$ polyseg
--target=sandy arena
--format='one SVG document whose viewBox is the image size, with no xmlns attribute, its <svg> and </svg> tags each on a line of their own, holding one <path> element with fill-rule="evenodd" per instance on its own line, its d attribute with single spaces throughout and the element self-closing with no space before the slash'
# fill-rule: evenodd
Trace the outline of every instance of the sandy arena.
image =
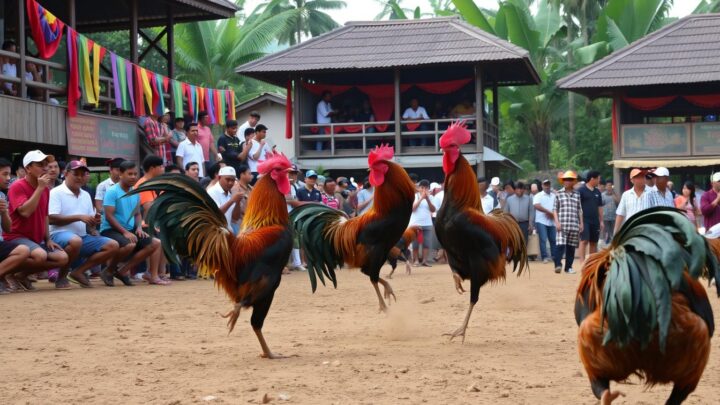
<svg viewBox="0 0 720 405">
<path fill-rule="evenodd" d="M 1 297 L 3 312 L 0 378 L 3 382 L 3 403 L 44 404 L 71 403 L 117 404 L 262 403 L 264 397 L 272 403 L 329 404 L 596 404 L 576 352 L 576 327 L 572 310 L 578 275 L 555 275 L 550 266 L 531 262 L 531 273 L 518 278 L 510 276 L 505 284 L 483 287 L 463 345 L 440 335 L 459 327 L 470 297 L 456 294 L 447 265 L 415 269 L 411 277 L 397 272 L 391 283 L 399 299 L 387 315 L 377 313 L 377 300 L 368 279 L 358 271 L 340 271 L 338 290 L 321 286 L 313 296 L 306 273 L 294 273 L 284 278 L 263 329 L 272 351 L 297 357 L 273 361 L 258 358 L 261 349 L 249 325 L 250 311 L 244 312 L 230 337 L 218 312 L 227 312 L 232 305 L 209 281 L 174 282 L 172 286 L 100 287 L 90 290 L 54 291 L 45 280 L 38 283 L 42 291 Z M 686 404 L 710 404 L 717 400 L 714 390 L 720 378 L 720 340 L 716 333 L 710 360 L 699 386 Z M 663 404 L 672 387 L 666 385 L 647 391 L 634 380 L 627 385 L 612 385 L 628 395 L 619 404 Z M 716 324 L 720 324 L 720 300 L 712 296 Z"/>
</svg>

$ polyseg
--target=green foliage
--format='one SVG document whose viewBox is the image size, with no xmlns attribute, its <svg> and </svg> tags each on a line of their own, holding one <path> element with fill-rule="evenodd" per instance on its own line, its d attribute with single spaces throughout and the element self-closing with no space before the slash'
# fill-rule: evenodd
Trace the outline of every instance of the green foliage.
<svg viewBox="0 0 720 405">
<path fill-rule="evenodd" d="M 323 10 L 335 10 L 344 8 L 347 4 L 343 1 L 331 0 L 283 0 L 279 1 L 272 1 L 262 4 L 259 8 L 274 14 L 289 12 L 289 22 L 291 23 L 277 34 L 277 40 L 279 44 L 283 44 L 294 45 L 300 43 L 303 35 L 314 37 L 337 28 L 339 25 Z"/>
</svg>

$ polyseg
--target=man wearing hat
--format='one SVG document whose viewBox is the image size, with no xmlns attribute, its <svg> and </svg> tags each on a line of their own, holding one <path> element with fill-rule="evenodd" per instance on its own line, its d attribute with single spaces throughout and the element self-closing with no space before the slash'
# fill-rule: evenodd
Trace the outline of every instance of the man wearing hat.
<svg viewBox="0 0 720 405">
<path fill-rule="evenodd" d="M 237 136 L 238 128 L 238 123 L 234 120 L 227 120 L 226 127 L 224 134 L 217 140 L 217 149 L 222 156 L 222 160 L 226 162 L 226 164 L 234 168 L 237 173 L 242 161 L 240 156 L 242 152 L 241 142 Z"/>
<path fill-rule="evenodd" d="M 89 193 L 82 189 L 89 179 L 89 169 L 83 162 L 75 160 L 66 165 L 65 180 L 61 185 L 56 187 L 50 192 L 49 211 L 50 234 L 53 241 L 63 248 L 69 259 L 68 264 L 61 269 L 56 283 L 56 288 L 69 288 L 68 279 L 84 287 L 92 286 L 85 275 L 85 271 L 107 262 L 119 252 L 119 244 L 110 238 L 99 236 L 97 229 L 100 224 L 100 215 L 95 209 L 91 200 Z M 159 160 L 158 156 L 151 156 Z"/>
<path fill-rule="evenodd" d="M 305 174 L 305 187 L 297 190 L 297 197 L 299 201 L 304 202 L 322 202 L 322 197 L 320 192 L 315 186 L 318 179 L 318 175 L 316 171 L 312 170 L 307 170 Z"/>
<path fill-rule="evenodd" d="M 52 155 L 47 155 L 39 150 L 34 150 L 27 153 L 23 159 L 23 165 L 26 171 L 26 176 L 12 184 L 8 194 L 10 215 L 12 224 L 10 232 L 4 234 L 4 240 L 14 241 L 29 248 L 30 256 L 20 267 L 21 271 L 6 275 L 6 279 L 13 287 L 31 290 L 35 289 L 26 277 L 31 274 L 63 267 L 68 263 L 68 255 L 52 240 L 48 231 L 48 218 L 49 190 L 52 180 L 47 173 L 49 162 L 55 160 Z"/>
<path fill-rule="evenodd" d="M 581 200 L 579 193 L 573 189 L 577 181 L 577 174 L 572 171 L 566 171 L 561 177 L 564 188 L 557 193 L 554 208 L 554 221 L 557 234 L 557 246 L 554 259 L 555 269 L 555 273 L 559 273 L 563 270 L 561 261 L 564 254 L 565 260 L 564 270 L 566 274 L 574 274 L 575 272 L 572 268 L 576 248 L 579 244 L 580 234 L 584 228 Z"/>
<path fill-rule="evenodd" d="M 704 225 L 707 231 L 720 223 L 720 172 L 716 172 L 711 177 L 711 189 L 702 194 L 700 206 L 704 221 Z"/>
<path fill-rule="evenodd" d="M 220 169 L 218 173 L 218 182 L 207 189 L 208 194 L 218 206 L 220 210 L 226 217 L 228 229 L 237 234 L 237 226 L 232 226 L 240 217 L 240 202 L 244 195 L 239 189 L 235 187 L 236 177 L 236 172 L 234 168 L 230 166 L 225 166 Z"/>
<path fill-rule="evenodd" d="M 650 175 L 655 178 L 655 188 L 652 192 L 656 194 L 655 199 L 659 206 L 674 207 L 674 196 L 668 186 L 670 172 L 666 167 L 659 167 L 650 172 Z"/>
<path fill-rule="evenodd" d="M 106 165 L 109 167 L 110 177 L 98 184 L 96 188 L 94 205 L 97 211 L 102 214 L 103 210 L 103 202 L 107 189 L 119 182 L 120 176 L 120 164 L 126 160 L 120 157 L 106 160 Z"/>
<path fill-rule="evenodd" d="M 616 218 L 615 222 L 614 233 L 617 233 L 624 222 L 631 217 L 642 210 L 656 206 L 662 205 L 658 200 L 658 195 L 650 190 L 646 189 L 646 171 L 638 168 L 630 170 L 630 179 L 633 187 L 622 194 L 620 201 L 616 210 Z"/>
</svg>

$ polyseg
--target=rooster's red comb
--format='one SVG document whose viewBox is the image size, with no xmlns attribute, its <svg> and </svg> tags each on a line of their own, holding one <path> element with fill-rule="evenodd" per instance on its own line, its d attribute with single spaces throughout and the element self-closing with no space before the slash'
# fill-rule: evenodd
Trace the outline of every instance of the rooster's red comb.
<svg viewBox="0 0 720 405">
<path fill-rule="evenodd" d="M 394 148 L 386 144 L 381 144 L 371 151 L 370 152 L 368 158 L 368 166 L 371 166 L 378 161 L 384 160 L 389 161 L 394 157 Z"/>
<path fill-rule="evenodd" d="M 468 143 L 471 139 L 471 134 L 467 129 L 465 120 L 460 120 L 462 121 L 457 121 L 451 124 L 449 128 L 444 132 L 439 141 L 441 149 L 448 146 L 453 144 L 459 146 Z"/>
<path fill-rule="evenodd" d="M 283 169 L 288 169 L 292 167 L 292 164 L 285 155 L 279 152 L 275 153 L 271 152 L 266 154 L 266 159 L 260 162 L 258 166 L 258 173 L 263 174 L 267 174 L 272 170 L 276 168 Z"/>
</svg>

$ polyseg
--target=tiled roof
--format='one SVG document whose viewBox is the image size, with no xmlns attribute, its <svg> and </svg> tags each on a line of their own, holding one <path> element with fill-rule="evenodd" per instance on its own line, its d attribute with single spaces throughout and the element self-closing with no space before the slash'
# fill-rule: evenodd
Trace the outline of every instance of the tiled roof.
<svg viewBox="0 0 720 405">
<path fill-rule="evenodd" d="M 558 81 L 559 88 L 582 91 L 582 89 L 591 89 L 668 84 L 687 84 L 720 81 L 720 14 L 708 14 L 704 15 L 690 15 L 640 39 L 620 50 Z"/>
<path fill-rule="evenodd" d="M 374 69 L 427 65 L 492 62 L 510 62 L 521 66 L 520 72 L 515 79 L 519 84 L 540 82 L 526 50 L 491 35 L 454 17 L 433 19 L 351 22 L 335 30 L 279 52 L 241 66 L 236 71 L 251 76 L 255 73 L 259 74 L 339 70 Z"/>
</svg>

